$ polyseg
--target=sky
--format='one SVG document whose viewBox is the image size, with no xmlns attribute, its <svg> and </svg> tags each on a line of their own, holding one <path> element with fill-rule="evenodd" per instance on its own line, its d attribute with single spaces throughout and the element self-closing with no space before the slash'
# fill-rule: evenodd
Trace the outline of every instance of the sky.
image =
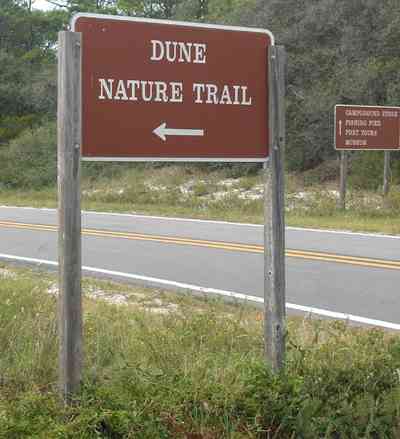
<svg viewBox="0 0 400 439">
<path fill-rule="evenodd" d="M 33 7 L 36 9 L 47 10 L 52 9 L 55 7 L 49 3 L 45 0 L 35 0 L 34 3 Z"/>
</svg>

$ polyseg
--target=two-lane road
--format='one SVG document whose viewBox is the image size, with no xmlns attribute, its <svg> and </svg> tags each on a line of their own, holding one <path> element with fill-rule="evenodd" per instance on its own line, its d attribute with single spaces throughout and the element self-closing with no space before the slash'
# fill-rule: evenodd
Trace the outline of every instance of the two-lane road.
<svg viewBox="0 0 400 439">
<path fill-rule="evenodd" d="M 173 281 L 260 297 L 263 293 L 263 226 L 256 225 L 103 213 L 83 212 L 83 264 L 92 267 Z M 400 237 L 314 230 L 287 228 L 286 235 L 287 279 L 287 302 L 366 317 L 400 324 Z M 0 253 L 5 254 L 53 261 L 57 260 L 57 215 L 55 210 L 45 209 L 0 207 Z"/>
</svg>

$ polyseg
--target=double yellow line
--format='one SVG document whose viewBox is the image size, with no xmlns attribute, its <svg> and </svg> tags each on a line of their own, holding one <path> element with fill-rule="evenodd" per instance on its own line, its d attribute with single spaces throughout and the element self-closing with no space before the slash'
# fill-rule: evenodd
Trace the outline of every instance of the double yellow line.
<svg viewBox="0 0 400 439">
<path fill-rule="evenodd" d="M 184 245 L 210 248 L 251 253 L 263 253 L 263 246 L 258 245 L 235 243 L 187 238 L 172 237 L 161 235 L 155 235 L 92 229 L 82 229 L 82 234 L 86 236 L 105 237 L 133 240 L 150 241 L 168 244 Z M 400 261 L 340 255 L 319 252 L 287 249 L 286 254 L 287 257 L 330 262 L 376 268 L 393 269 L 400 270 Z M 9 221 L 0 221 L 0 227 L 15 229 L 24 229 L 40 231 L 57 232 L 58 227 L 53 225 L 33 224 Z"/>
</svg>

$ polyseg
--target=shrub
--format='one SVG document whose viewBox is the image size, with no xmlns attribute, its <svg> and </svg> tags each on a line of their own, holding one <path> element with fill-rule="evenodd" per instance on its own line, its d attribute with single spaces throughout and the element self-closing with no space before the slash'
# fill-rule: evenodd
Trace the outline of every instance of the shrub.
<svg viewBox="0 0 400 439">
<path fill-rule="evenodd" d="M 12 141 L 0 154 L 1 161 L 4 165 L 3 171 L 0 175 L 0 185 L 8 187 L 19 188 L 28 188 L 35 189 L 51 185 L 56 184 L 57 174 L 57 167 L 56 163 L 57 151 L 56 127 L 54 122 L 49 122 L 39 128 L 26 130 Z"/>
<path fill-rule="evenodd" d="M 382 187 L 383 183 L 384 155 L 384 151 L 362 151 L 352 155 L 351 160 L 349 176 L 349 185 L 357 189 L 377 189 Z M 400 169 L 399 162 L 394 154 L 392 154 L 391 167 L 391 182 L 395 183 L 400 180 Z"/>
<path fill-rule="evenodd" d="M 55 278 L 42 272 L 12 271 L 0 267 L 0 347 L 0 438 L 93 438 L 236 439 L 295 438 L 326 439 L 349 438 L 382 439 L 399 438 L 400 414 L 400 338 L 382 330 L 350 327 L 345 323 L 296 318 L 288 319 L 288 338 L 286 368 L 279 374 L 273 374 L 263 358 L 262 324 L 257 319 L 257 311 L 241 306 L 229 305 L 213 300 L 204 301 L 170 295 L 153 289 L 145 290 L 112 283 L 84 280 L 84 293 L 100 289 L 108 293 L 123 291 L 132 301 L 130 306 L 115 306 L 99 301 L 84 301 L 85 364 L 82 388 L 71 407 L 62 406 L 57 402 L 56 383 L 57 375 L 56 298 L 48 294 L 54 287 Z M 180 311 L 162 315 L 143 310 L 143 295 L 148 300 L 161 297 L 165 303 L 174 302 Z"/>
</svg>

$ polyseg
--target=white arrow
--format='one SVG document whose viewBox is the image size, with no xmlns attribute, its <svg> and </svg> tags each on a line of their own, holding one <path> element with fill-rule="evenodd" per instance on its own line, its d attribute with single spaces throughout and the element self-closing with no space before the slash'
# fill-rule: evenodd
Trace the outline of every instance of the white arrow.
<svg viewBox="0 0 400 439">
<path fill-rule="evenodd" d="M 154 135 L 155 134 L 164 141 L 166 141 L 166 136 L 204 136 L 204 130 L 202 129 L 176 129 L 168 128 L 166 127 L 166 123 L 165 122 L 153 130 Z"/>
<path fill-rule="evenodd" d="M 341 137 L 342 133 L 342 122 L 343 121 L 339 120 L 339 134 Z"/>
</svg>

